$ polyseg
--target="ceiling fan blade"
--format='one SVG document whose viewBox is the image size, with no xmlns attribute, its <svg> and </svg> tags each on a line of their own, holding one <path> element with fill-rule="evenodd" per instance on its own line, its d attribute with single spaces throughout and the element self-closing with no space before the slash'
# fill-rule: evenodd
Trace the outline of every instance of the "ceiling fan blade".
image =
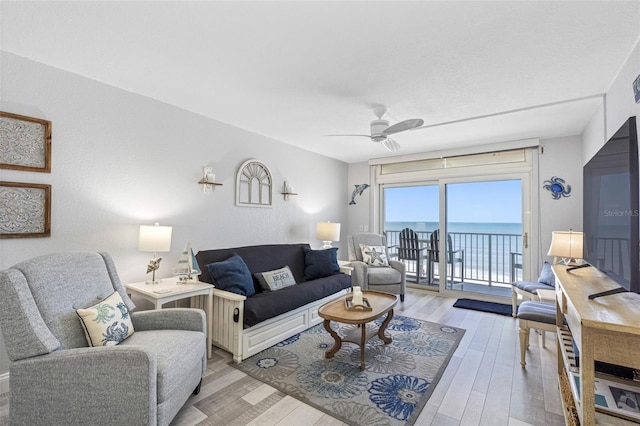
<svg viewBox="0 0 640 426">
<path fill-rule="evenodd" d="M 389 150 L 391 152 L 396 152 L 400 149 L 400 145 L 394 140 L 390 138 L 386 138 L 385 140 L 381 142 L 383 146 Z"/>
<path fill-rule="evenodd" d="M 424 120 L 420 119 L 409 119 L 402 121 L 391 126 L 384 130 L 382 134 L 388 135 L 393 134 L 404 131 L 413 129 L 414 128 L 422 126 L 424 124 Z"/>
<path fill-rule="evenodd" d="M 370 135 L 356 134 L 331 134 L 329 135 L 325 135 L 323 136 L 328 136 L 335 137 L 333 136 L 348 137 L 354 137 L 352 136 L 360 137 L 364 137 L 371 138 L 371 136 Z"/>
</svg>

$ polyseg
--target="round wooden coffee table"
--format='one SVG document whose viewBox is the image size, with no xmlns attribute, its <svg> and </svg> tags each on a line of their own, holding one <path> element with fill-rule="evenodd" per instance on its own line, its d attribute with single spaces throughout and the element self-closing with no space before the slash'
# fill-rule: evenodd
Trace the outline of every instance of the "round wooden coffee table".
<svg viewBox="0 0 640 426">
<path fill-rule="evenodd" d="M 393 294 L 374 291 L 363 291 L 363 298 L 367 299 L 372 309 L 368 311 L 356 310 L 347 310 L 344 300 L 353 296 L 348 294 L 321 306 L 318 310 L 318 315 L 324 319 L 324 327 L 335 340 L 334 346 L 325 353 L 325 358 L 332 358 L 341 347 L 343 342 L 347 342 L 356 344 L 360 346 L 361 362 L 360 370 L 365 370 L 365 344 L 372 337 L 376 335 L 386 344 L 390 343 L 392 339 L 384 334 L 387 326 L 393 317 L 393 309 L 396 305 L 398 300 L 398 296 Z M 356 329 L 341 338 L 330 326 L 330 321 L 334 321 L 347 324 L 354 324 L 359 326 L 360 332 Z M 366 324 L 379 318 L 386 313 L 387 316 L 378 330 L 367 330 Z"/>
</svg>

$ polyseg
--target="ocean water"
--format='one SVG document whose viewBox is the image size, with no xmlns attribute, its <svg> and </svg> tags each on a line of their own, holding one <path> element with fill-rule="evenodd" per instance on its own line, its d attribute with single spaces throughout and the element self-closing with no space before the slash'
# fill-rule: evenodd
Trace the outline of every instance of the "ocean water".
<svg viewBox="0 0 640 426">
<path fill-rule="evenodd" d="M 471 233 L 494 234 L 509 234 L 522 235 L 522 225 L 519 223 L 480 223 L 458 222 L 452 222 L 448 224 L 448 232 L 457 233 Z M 438 222 L 392 222 L 385 222 L 385 230 L 390 231 L 400 231 L 405 228 L 410 228 L 417 232 L 431 232 L 438 228 Z"/>
<path fill-rule="evenodd" d="M 448 232 L 452 237 L 453 250 L 465 250 L 465 279 L 474 279 L 484 281 L 507 283 L 511 282 L 510 278 L 512 257 L 511 253 L 522 253 L 522 225 L 518 223 L 475 223 L 459 222 L 448 224 Z M 421 238 L 427 240 L 432 231 L 438 228 L 438 222 L 385 222 L 385 231 L 395 231 L 388 234 L 390 244 L 397 244 L 400 231 L 405 228 L 410 228 L 419 233 Z M 515 261 L 521 261 L 518 257 Z"/>
</svg>

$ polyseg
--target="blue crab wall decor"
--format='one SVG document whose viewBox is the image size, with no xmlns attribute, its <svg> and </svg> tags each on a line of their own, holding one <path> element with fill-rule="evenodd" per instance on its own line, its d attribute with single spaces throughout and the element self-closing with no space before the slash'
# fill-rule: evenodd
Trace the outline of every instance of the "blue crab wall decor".
<svg viewBox="0 0 640 426">
<path fill-rule="evenodd" d="M 544 183 L 543 188 L 551 192 L 553 200 L 557 200 L 563 197 L 569 197 L 571 194 L 571 186 L 565 183 L 565 180 L 556 176 L 552 176 L 549 180 L 545 180 Z"/>
</svg>

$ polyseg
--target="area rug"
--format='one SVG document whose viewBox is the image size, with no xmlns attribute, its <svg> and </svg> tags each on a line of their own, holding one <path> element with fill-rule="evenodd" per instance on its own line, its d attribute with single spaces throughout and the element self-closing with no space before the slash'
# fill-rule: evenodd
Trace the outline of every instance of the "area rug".
<svg viewBox="0 0 640 426">
<path fill-rule="evenodd" d="M 512 305 L 505 304 L 492 302 L 474 300 L 470 299 L 466 299 L 462 298 L 457 300 L 452 307 L 474 310 L 498 314 L 508 316 L 512 316 Z"/>
<path fill-rule="evenodd" d="M 334 341 L 322 324 L 313 327 L 253 356 L 234 366 L 249 375 L 350 425 L 412 425 L 427 402 L 464 334 L 463 329 L 423 321 L 403 316 L 395 316 L 387 327 L 386 334 L 392 337 L 392 342 L 386 345 L 376 336 L 370 339 L 365 348 L 365 370 L 360 372 L 360 351 L 357 345 L 347 343 L 330 359 L 325 359 L 325 352 L 333 346 Z M 357 326 L 332 323 L 332 328 L 342 335 Z M 379 328 L 382 318 L 366 326 Z"/>
</svg>

